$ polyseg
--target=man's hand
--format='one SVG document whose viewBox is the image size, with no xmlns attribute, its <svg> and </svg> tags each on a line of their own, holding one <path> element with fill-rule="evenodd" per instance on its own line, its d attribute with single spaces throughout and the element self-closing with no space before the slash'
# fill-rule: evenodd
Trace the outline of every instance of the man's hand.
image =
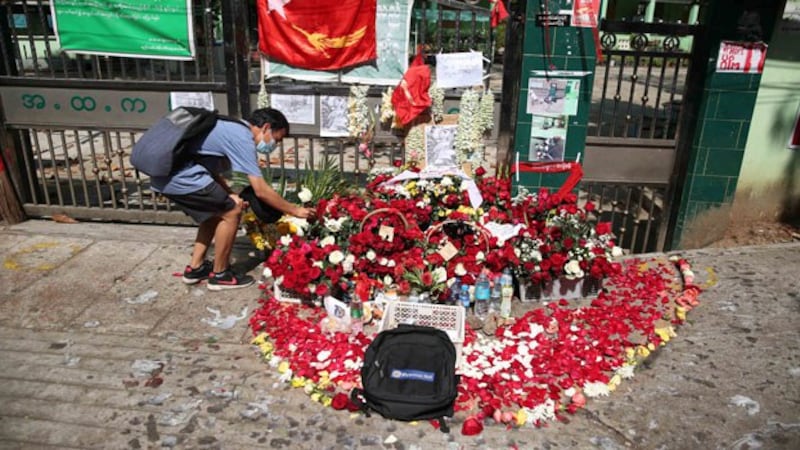
<svg viewBox="0 0 800 450">
<path fill-rule="evenodd" d="M 291 214 L 297 217 L 306 219 L 315 217 L 317 211 L 313 208 L 297 206 L 296 205 Z"/>
<path fill-rule="evenodd" d="M 234 193 L 230 193 L 229 196 L 235 203 L 237 207 L 241 208 L 245 208 L 248 206 L 246 202 L 238 195 Z"/>
</svg>

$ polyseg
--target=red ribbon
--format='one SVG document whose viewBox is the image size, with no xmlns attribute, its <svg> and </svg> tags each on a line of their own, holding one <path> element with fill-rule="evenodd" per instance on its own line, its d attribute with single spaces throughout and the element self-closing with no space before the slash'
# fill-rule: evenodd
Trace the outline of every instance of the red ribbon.
<svg viewBox="0 0 800 450">
<path fill-rule="evenodd" d="M 592 33 L 595 46 L 596 58 L 596 64 L 602 64 L 604 60 L 602 47 L 600 37 L 599 30 L 597 26 L 592 28 Z"/>
<path fill-rule="evenodd" d="M 520 162 L 514 167 L 512 167 L 512 173 L 520 172 L 547 173 L 556 173 L 569 172 L 567 179 L 555 195 L 562 197 L 570 193 L 577 185 L 583 177 L 583 172 L 581 164 L 573 161 L 569 162 L 544 163 L 540 162 Z"/>
</svg>

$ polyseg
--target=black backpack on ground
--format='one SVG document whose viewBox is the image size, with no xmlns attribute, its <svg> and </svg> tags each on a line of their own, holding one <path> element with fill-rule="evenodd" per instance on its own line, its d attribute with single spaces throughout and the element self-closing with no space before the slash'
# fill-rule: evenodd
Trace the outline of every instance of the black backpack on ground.
<svg viewBox="0 0 800 450">
<path fill-rule="evenodd" d="M 443 432 L 449 432 L 443 418 L 454 414 L 454 404 L 458 393 L 457 389 L 459 378 L 455 373 L 456 359 L 455 347 L 445 332 L 435 328 L 410 325 L 401 325 L 397 328 L 380 332 L 366 350 L 361 374 L 363 389 L 354 389 L 350 398 L 368 414 L 371 409 L 384 417 L 405 421 L 439 419 L 440 427 Z"/>
<path fill-rule="evenodd" d="M 215 111 L 193 107 L 178 107 L 163 117 L 144 133 L 134 146 L 131 156 L 131 164 L 139 171 L 150 176 L 166 176 L 170 174 L 189 160 L 188 150 L 197 145 L 213 128 L 218 120 L 225 120 L 237 122 L 247 126 L 236 119 L 220 115 Z"/>
</svg>

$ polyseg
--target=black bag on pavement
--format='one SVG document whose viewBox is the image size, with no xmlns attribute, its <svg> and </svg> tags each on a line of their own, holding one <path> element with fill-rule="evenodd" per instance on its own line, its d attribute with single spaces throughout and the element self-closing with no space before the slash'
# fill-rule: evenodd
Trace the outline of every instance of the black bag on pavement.
<svg viewBox="0 0 800 450">
<path fill-rule="evenodd" d="M 167 114 L 158 121 L 141 136 L 134 146 L 131 156 L 131 164 L 139 171 L 150 176 L 167 176 L 189 160 L 188 151 L 210 132 L 218 120 L 227 120 L 242 123 L 235 119 L 222 116 L 215 111 L 194 107 L 178 107 Z"/>
<path fill-rule="evenodd" d="M 444 417 L 453 415 L 459 377 L 455 374 L 456 358 L 455 347 L 445 332 L 435 328 L 410 325 L 401 325 L 397 328 L 380 332 L 366 350 L 361 374 L 363 389 L 354 389 L 350 398 L 367 413 L 372 410 L 387 418 L 405 421 L 439 419 L 440 427 L 443 432 L 448 432 Z"/>
</svg>

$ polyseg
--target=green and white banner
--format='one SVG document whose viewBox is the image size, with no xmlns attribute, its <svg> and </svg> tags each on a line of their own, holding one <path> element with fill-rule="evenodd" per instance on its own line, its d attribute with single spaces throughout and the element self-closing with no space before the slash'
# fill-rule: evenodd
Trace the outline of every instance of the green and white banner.
<svg viewBox="0 0 800 450">
<path fill-rule="evenodd" d="M 408 66 L 408 52 L 412 6 L 414 0 L 378 0 L 376 18 L 377 61 L 371 65 L 367 64 L 350 69 L 341 72 L 341 81 L 348 83 L 359 83 L 375 85 L 396 85 L 400 81 Z M 269 61 L 267 78 L 280 77 L 285 77 L 299 80 L 321 82 L 330 82 L 339 80 L 339 73 L 299 69 L 280 63 Z"/>
<path fill-rule="evenodd" d="M 61 49 L 70 52 L 104 55 L 178 60 L 192 60 L 195 53 L 192 27 L 191 0 L 53 0 L 54 24 L 57 38 Z"/>
</svg>

